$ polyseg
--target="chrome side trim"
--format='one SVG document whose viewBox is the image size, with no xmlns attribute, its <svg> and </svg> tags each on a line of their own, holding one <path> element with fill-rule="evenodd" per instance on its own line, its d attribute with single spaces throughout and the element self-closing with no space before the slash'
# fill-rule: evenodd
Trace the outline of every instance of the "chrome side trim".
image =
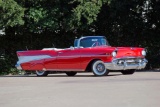
<svg viewBox="0 0 160 107">
<path fill-rule="evenodd" d="M 45 71 L 86 71 L 83 69 L 45 69 Z"/>
<path fill-rule="evenodd" d="M 137 57 L 127 56 L 129 57 L 126 57 L 116 58 L 112 60 L 124 59 L 141 59 L 139 58 L 143 59 L 144 59 L 144 58 L 140 56 L 141 57 Z"/>
<path fill-rule="evenodd" d="M 112 56 L 110 55 L 75 55 L 71 56 L 57 56 L 57 58 L 73 58 L 86 57 L 103 57 Z"/>
</svg>

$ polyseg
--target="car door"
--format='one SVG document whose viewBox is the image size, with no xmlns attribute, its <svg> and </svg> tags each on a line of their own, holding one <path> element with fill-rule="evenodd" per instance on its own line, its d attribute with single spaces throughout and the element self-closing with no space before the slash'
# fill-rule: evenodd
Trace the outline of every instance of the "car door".
<svg viewBox="0 0 160 107">
<path fill-rule="evenodd" d="M 67 71 L 81 71 L 82 70 L 80 66 L 80 50 L 77 48 L 68 48 L 70 49 L 66 49 L 59 51 L 58 52 L 57 61 L 58 69 L 64 71 L 62 70 Z"/>
</svg>

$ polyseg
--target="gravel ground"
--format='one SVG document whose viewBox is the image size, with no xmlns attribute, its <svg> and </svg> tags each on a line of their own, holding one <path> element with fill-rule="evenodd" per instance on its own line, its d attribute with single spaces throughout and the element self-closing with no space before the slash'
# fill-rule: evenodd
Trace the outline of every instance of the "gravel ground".
<svg viewBox="0 0 160 107">
<path fill-rule="evenodd" d="M 108 76 L 100 77 L 96 77 L 91 73 L 79 73 L 74 77 L 69 77 L 64 74 L 52 74 L 47 77 L 36 77 L 35 75 L 21 76 L 0 76 L 0 107 L 33 107 L 37 106 L 38 107 L 160 107 L 160 72 L 136 72 L 132 75 L 123 75 L 120 73 L 112 72 Z"/>
</svg>

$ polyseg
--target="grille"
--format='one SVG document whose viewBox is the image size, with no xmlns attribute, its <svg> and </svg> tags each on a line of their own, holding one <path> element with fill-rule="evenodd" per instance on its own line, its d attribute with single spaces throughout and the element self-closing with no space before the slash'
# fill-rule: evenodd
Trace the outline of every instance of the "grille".
<svg viewBox="0 0 160 107">
<path fill-rule="evenodd" d="M 118 59 L 117 64 L 118 65 L 122 65 L 126 64 L 129 65 L 133 65 L 138 64 L 142 62 L 142 59 L 138 59 L 134 58 L 135 59 Z"/>
</svg>

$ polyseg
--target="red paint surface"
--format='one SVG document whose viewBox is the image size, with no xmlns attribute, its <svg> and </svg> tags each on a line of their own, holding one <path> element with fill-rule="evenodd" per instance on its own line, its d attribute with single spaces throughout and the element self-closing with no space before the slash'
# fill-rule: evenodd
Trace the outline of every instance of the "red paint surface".
<svg viewBox="0 0 160 107">
<path fill-rule="evenodd" d="M 143 48 L 133 48 L 133 49 L 129 47 L 117 47 L 119 48 L 114 47 L 102 46 L 98 46 L 100 47 L 82 48 L 67 49 L 61 50 L 41 50 L 23 51 L 18 51 L 17 54 L 19 56 L 31 56 L 44 55 L 48 55 L 52 57 L 52 58 L 45 59 L 32 61 L 24 63 L 21 64 L 23 70 L 41 70 L 46 69 L 59 71 L 68 70 L 75 70 L 84 71 L 89 63 L 90 63 L 90 61 L 97 59 L 101 60 L 106 63 L 107 62 L 111 62 L 113 58 L 111 54 L 113 51 L 117 50 L 117 54 L 116 58 L 127 57 L 139 57 L 143 58 L 145 57 L 141 55 L 141 50 L 142 52 Z"/>
</svg>

